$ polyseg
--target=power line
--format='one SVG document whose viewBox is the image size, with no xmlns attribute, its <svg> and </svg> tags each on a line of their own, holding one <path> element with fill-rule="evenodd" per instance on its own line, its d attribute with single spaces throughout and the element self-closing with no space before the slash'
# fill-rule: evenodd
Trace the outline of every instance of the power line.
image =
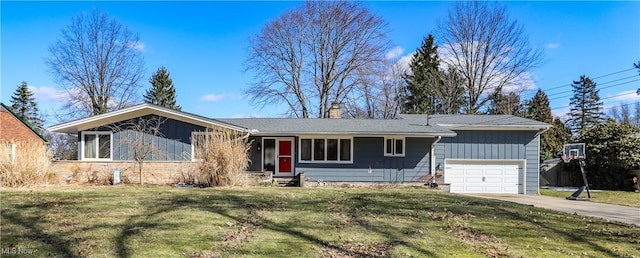
<svg viewBox="0 0 640 258">
<path fill-rule="evenodd" d="M 637 79 L 633 80 L 617 84 L 608 86 L 607 87 L 603 87 L 599 89 L 598 90 L 610 88 L 622 85 L 628 84 L 633 82 L 640 81 L 640 79 Z M 553 98 L 549 98 L 549 101 L 553 100 L 560 99 L 573 96 L 573 94 L 569 95 L 565 95 L 558 97 Z M 572 91 L 567 91 L 569 92 L 564 92 L 562 93 L 567 93 Z M 615 81 L 610 81 L 613 82 Z M 635 77 L 634 75 L 633 77 Z M 635 93 L 634 91 L 633 93 Z"/>
<path fill-rule="evenodd" d="M 604 98 L 599 99 L 602 100 L 604 100 L 613 98 L 627 95 L 634 94 L 638 94 L 637 90 L 636 92 L 631 92 L 623 93 L 616 95 Z M 550 109 L 553 110 L 569 107 L 569 104 L 566 104 L 568 105 L 552 108 Z M 639 78 L 638 80 L 640 80 Z"/>
<path fill-rule="evenodd" d="M 623 78 L 610 81 L 601 83 L 597 83 L 595 84 L 599 85 L 607 84 L 615 82 L 632 78 L 639 77 L 636 75 L 632 75 L 634 76 L 631 76 Z M 547 94 L 548 97 L 556 95 L 568 93 L 573 92 L 573 90 L 569 90 L 567 91 L 560 92 L 549 94 Z M 598 88 L 598 90 L 605 89 L 621 85 L 622 84 L 619 84 L 615 85 L 603 87 Z M 636 81 L 638 80 L 633 80 Z M 629 81 L 632 82 L 634 81 Z M 572 83 L 571 85 L 573 85 Z"/>
<path fill-rule="evenodd" d="M 635 67 L 633 68 L 631 68 L 615 72 L 610 73 L 603 75 L 591 78 L 593 80 L 602 78 L 617 74 L 637 69 Z M 538 88 L 543 90 L 545 93 L 551 91 L 564 88 L 572 85 L 572 83 L 568 84 L 564 84 L 559 86 L 553 87 L 546 89 Z M 537 91 L 537 89 L 532 89 L 528 90 L 524 90 L 524 92 L 530 92 Z"/>
</svg>

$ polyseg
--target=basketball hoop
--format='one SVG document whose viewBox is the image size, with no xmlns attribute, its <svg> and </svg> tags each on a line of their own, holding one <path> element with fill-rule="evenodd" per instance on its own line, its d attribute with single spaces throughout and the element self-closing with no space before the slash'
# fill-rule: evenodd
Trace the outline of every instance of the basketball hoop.
<svg viewBox="0 0 640 258">
<path fill-rule="evenodd" d="M 562 160 L 566 163 L 570 163 L 571 160 L 575 159 L 575 156 L 570 154 L 569 155 L 563 154 L 562 156 Z"/>
</svg>

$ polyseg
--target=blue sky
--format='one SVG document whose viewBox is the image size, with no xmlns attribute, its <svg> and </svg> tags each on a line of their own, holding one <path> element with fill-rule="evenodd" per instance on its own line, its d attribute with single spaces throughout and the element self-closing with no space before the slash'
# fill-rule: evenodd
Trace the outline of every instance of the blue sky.
<svg viewBox="0 0 640 258">
<path fill-rule="evenodd" d="M 49 56 L 47 48 L 60 36 L 60 31 L 79 12 L 98 8 L 113 16 L 140 36 L 147 72 L 141 82 L 144 88 L 149 88 L 148 78 L 159 66 L 166 66 L 177 88 L 178 102 L 185 111 L 211 117 L 273 117 L 282 115 L 283 107 L 270 106 L 263 108 L 249 105 L 248 97 L 242 95 L 253 75 L 242 71 L 249 37 L 256 35 L 264 24 L 301 2 L 200 2 L 20 2 L 2 1 L 0 24 L 0 100 L 6 104 L 18 85 L 25 80 L 35 93 L 40 109 L 49 114 L 54 114 L 63 101 L 58 87 L 49 73 L 43 59 Z M 584 74 L 593 78 L 618 72 L 595 80 L 601 88 L 600 96 L 605 99 L 605 107 L 640 101 L 640 96 L 634 93 L 640 86 L 640 77 L 624 79 L 638 74 L 637 70 L 630 70 L 632 64 L 640 60 L 640 2 L 519 2 L 506 2 L 510 15 L 523 24 L 532 44 L 543 47 L 546 53 L 544 64 L 531 72 L 535 89 L 523 92 L 523 98 L 531 98 L 538 87 L 544 89 L 552 100 L 551 105 L 558 116 L 566 112 L 571 93 L 561 93 L 570 90 L 569 84 Z M 435 29 L 438 21 L 444 17 L 451 2 L 377 2 L 362 2 L 367 8 L 387 21 L 390 29 L 389 37 L 403 56 L 409 56 L 418 47 L 424 37 Z M 47 117 L 48 126 L 57 122 L 54 117 Z"/>
</svg>

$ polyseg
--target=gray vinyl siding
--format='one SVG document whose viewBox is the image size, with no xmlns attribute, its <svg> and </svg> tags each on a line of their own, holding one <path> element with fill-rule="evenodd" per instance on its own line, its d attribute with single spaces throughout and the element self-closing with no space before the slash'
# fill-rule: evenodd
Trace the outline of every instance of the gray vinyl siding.
<svg viewBox="0 0 640 258">
<path fill-rule="evenodd" d="M 295 173 L 304 172 L 307 180 L 312 181 L 339 182 L 410 182 L 422 180 L 429 174 L 430 168 L 430 157 L 429 152 L 433 138 L 405 138 L 405 157 L 384 157 L 384 138 L 380 137 L 355 137 L 353 140 L 353 164 L 311 163 L 299 163 L 296 156 Z"/>
<path fill-rule="evenodd" d="M 160 131 L 161 135 L 144 135 L 145 142 L 153 142 L 153 149 L 146 160 L 155 161 L 190 161 L 192 152 L 191 143 L 191 133 L 195 131 L 203 131 L 207 128 L 172 119 L 167 119 L 160 125 Z M 134 160 L 134 154 L 130 139 L 135 139 L 142 140 L 142 133 L 131 130 L 116 130 L 112 135 L 112 159 L 115 161 Z M 113 131 L 113 128 L 117 128 L 117 124 L 107 126 L 103 126 L 98 128 L 94 128 L 86 131 Z M 80 140 L 81 133 L 78 134 Z"/>
<path fill-rule="evenodd" d="M 249 162 L 247 170 L 250 171 L 262 171 L 262 152 L 257 151 L 257 147 L 258 143 L 262 146 L 262 137 L 249 137 L 249 141 L 251 145 L 251 146 L 248 153 L 249 153 L 249 158 L 250 162 Z"/>
<path fill-rule="evenodd" d="M 539 173 L 540 165 L 540 155 L 539 150 L 540 136 L 536 134 L 536 137 L 532 138 L 530 142 L 526 146 L 526 177 L 525 194 L 538 194 L 539 186 L 539 181 L 540 171 Z"/>
<path fill-rule="evenodd" d="M 536 131 L 456 131 L 457 136 L 450 138 L 444 138 L 435 146 L 435 162 L 436 166 L 444 167 L 444 159 L 477 159 L 500 160 L 526 160 L 525 183 L 525 190 L 526 194 L 537 194 L 538 189 L 539 167 L 539 136 Z"/>
</svg>

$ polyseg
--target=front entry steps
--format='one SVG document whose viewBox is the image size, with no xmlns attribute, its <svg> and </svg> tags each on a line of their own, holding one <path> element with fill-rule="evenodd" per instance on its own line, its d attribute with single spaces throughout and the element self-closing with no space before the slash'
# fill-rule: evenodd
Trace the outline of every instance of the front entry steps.
<svg viewBox="0 0 640 258">
<path fill-rule="evenodd" d="M 272 181 L 275 186 L 290 187 L 302 187 L 304 183 L 304 173 L 299 173 L 299 174 L 293 177 L 291 177 L 273 176 Z"/>
<path fill-rule="evenodd" d="M 296 177 L 273 177 L 272 181 L 275 186 L 281 186 L 285 187 L 292 186 L 292 187 L 299 186 L 299 182 Z"/>
</svg>

